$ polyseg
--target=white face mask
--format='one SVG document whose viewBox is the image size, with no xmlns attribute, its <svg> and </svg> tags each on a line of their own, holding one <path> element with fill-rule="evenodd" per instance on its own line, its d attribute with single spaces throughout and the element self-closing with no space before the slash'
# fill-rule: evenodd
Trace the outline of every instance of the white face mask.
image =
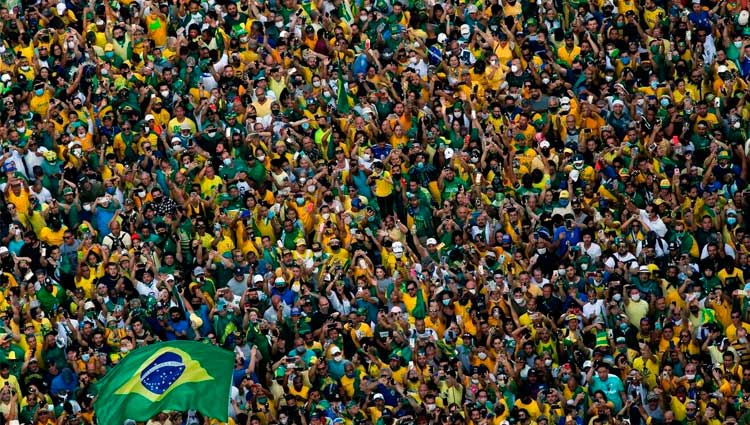
<svg viewBox="0 0 750 425">
<path fill-rule="evenodd" d="M 324 213 L 323 212 L 322 217 L 324 220 L 328 220 L 330 217 L 330 213 Z"/>
<path fill-rule="evenodd" d="M 83 203 L 83 209 L 86 211 L 91 211 L 91 205 L 89 203 L 85 203 L 84 205 Z"/>
<path fill-rule="evenodd" d="M 694 380 L 696 376 L 695 374 L 685 374 L 685 377 L 689 380 Z"/>
<path fill-rule="evenodd" d="M 640 300 L 640 294 L 633 294 L 635 295 L 631 295 L 631 299 L 635 302 L 641 301 Z"/>
<path fill-rule="evenodd" d="M 621 294 L 617 293 L 613 295 L 613 300 L 616 302 L 620 302 L 622 298 Z"/>
<path fill-rule="evenodd" d="M 20 133 L 25 133 L 26 128 L 24 127 L 17 127 L 17 131 Z"/>
<path fill-rule="evenodd" d="M 71 41 L 70 40 L 67 44 L 69 49 L 74 49 L 75 47 L 75 42 Z"/>
<path fill-rule="evenodd" d="M 512 73 L 516 73 L 518 70 L 518 66 L 516 65 L 511 65 L 511 71 Z"/>
<path fill-rule="evenodd" d="M 613 80 L 613 76 L 611 75 L 607 75 L 606 74 L 605 79 L 607 82 L 611 82 Z"/>
<path fill-rule="evenodd" d="M 363 154 L 362 157 L 363 160 L 367 162 L 369 162 L 371 158 L 370 154 Z"/>
<path fill-rule="evenodd" d="M 542 81 L 543 84 L 546 85 L 550 83 L 550 79 L 548 78 L 543 78 Z"/>
<path fill-rule="evenodd" d="M 275 24 L 276 28 L 280 29 L 283 28 L 284 24 L 283 21 L 279 21 L 275 22 Z"/>
<path fill-rule="evenodd" d="M 546 367 L 550 367 L 552 364 L 552 359 L 545 359 L 544 363 Z"/>
<path fill-rule="evenodd" d="M 364 14 L 362 15 L 360 15 L 360 21 L 364 22 L 368 20 L 368 15 Z"/>
<path fill-rule="evenodd" d="M 477 355 L 480 360 L 485 360 L 487 358 L 487 354 L 484 352 L 479 352 Z"/>
<path fill-rule="evenodd" d="M 257 155 L 257 160 L 260 161 L 264 161 L 265 159 L 265 155 L 259 155 L 258 157 Z"/>
<path fill-rule="evenodd" d="M 538 247 L 537 252 L 539 255 L 543 255 L 546 254 L 547 250 L 546 248 L 539 248 Z"/>
<path fill-rule="evenodd" d="M 146 191 L 139 191 L 137 194 L 139 197 L 144 198 L 146 195 Z"/>
<path fill-rule="evenodd" d="M 322 93 L 324 97 L 329 98 L 331 97 L 331 92 L 329 91 L 325 91 Z"/>
<path fill-rule="evenodd" d="M 167 90 L 163 90 L 165 91 L 160 91 L 160 93 L 162 96 L 163 97 L 167 97 L 169 95 L 169 91 Z"/>
<path fill-rule="evenodd" d="M 460 111 L 453 111 L 455 112 L 453 114 L 455 118 L 460 118 L 462 114 L 462 112 Z"/>
<path fill-rule="evenodd" d="M 316 189 L 315 185 L 311 185 L 309 186 L 308 187 L 308 192 L 313 193 L 314 193 Z"/>
<path fill-rule="evenodd" d="M 314 81 L 312 82 L 313 86 L 317 88 L 318 86 L 319 88 L 321 84 L 319 80 L 318 81 Z"/>
<path fill-rule="evenodd" d="M 742 41 L 734 41 L 733 43 L 736 48 L 741 48 L 743 43 Z"/>
</svg>

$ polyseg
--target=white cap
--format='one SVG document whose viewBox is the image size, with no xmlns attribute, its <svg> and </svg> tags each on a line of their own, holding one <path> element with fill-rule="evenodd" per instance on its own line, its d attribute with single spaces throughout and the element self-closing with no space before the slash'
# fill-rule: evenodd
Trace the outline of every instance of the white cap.
<svg viewBox="0 0 750 425">
<path fill-rule="evenodd" d="M 393 252 L 396 253 L 400 253 L 404 252 L 404 248 L 402 243 L 400 242 L 394 242 L 392 245 Z"/>
<path fill-rule="evenodd" d="M 373 400 L 378 400 L 376 399 L 384 400 L 384 396 L 380 393 L 377 393 L 373 395 Z"/>
<path fill-rule="evenodd" d="M 437 39 L 438 43 L 443 44 L 449 39 L 445 33 L 439 33 L 437 37 Z"/>
<path fill-rule="evenodd" d="M 165 281 L 175 281 L 175 278 L 173 274 L 167 274 L 165 278 Z"/>
<path fill-rule="evenodd" d="M 91 301 L 86 301 L 84 305 L 84 310 L 88 310 L 93 309 L 95 308 L 95 304 Z"/>
<path fill-rule="evenodd" d="M 391 313 L 395 313 L 399 314 L 403 312 L 402 311 L 400 307 L 398 306 L 393 306 L 390 311 Z"/>
<path fill-rule="evenodd" d="M 474 4 L 470 4 L 468 7 L 468 13 L 477 13 L 478 11 L 478 9 L 476 5 Z"/>
<path fill-rule="evenodd" d="M 255 283 L 263 282 L 263 276 L 259 274 L 255 274 L 252 279 L 252 282 Z"/>
<path fill-rule="evenodd" d="M 105 23 L 102 19 L 98 19 L 95 21 L 95 25 L 97 26 L 101 26 L 105 25 Z"/>
<path fill-rule="evenodd" d="M 288 37 L 289 36 L 289 32 L 285 30 L 283 31 L 281 31 L 279 35 L 280 39 L 284 39 Z"/>
<path fill-rule="evenodd" d="M 445 159 L 450 159 L 454 156 L 454 152 L 453 148 L 447 147 L 444 152 Z"/>
<path fill-rule="evenodd" d="M 717 69 L 717 73 L 723 73 L 728 72 L 728 67 L 724 65 L 719 65 Z"/>
<path fill-rule="evenodd" d="M 539 143 L 539 147 L 542 148 L 549 148 L 550 146 L 550 144 L 548 140 L 543 140 Z"/>
<path fill-rule="evenodd" d="M 571 178 L 574 182 L 578 181 L 580 174 L 580 173 L 578 170 L 574 169 L 572 169 L 569 174 Z"/>
<path fill-rule="evenodd" d="M 464 24 L 460 26 L 460 32 L 462 37 L 467 38 L 470 36 L 471 32 L 471 30 L 468 24 Z"/>
<path fill-rule="evenodd" d="M 178 137 L 174 137 L 171 139 L 171 143 L 173 143 L 178 142 L 176 143 L 181 143 L 181 139 Z"/>
<path fill-rule="evenodd" d="M 647 265 L 643 265 L 639 267 L 639 273 L 650 273 L 650 271 Z"/>
<path fill-rule="evenodd" d="M 338 354 L 341 354 L 341 350 L 336 346 L 332 347 L 330 353 L 333 357 L 334 356 Z"/>
<path fill-rule="evenodd" d="M 3 246 L 1 247 L 0 248 L 0 254 L 5 254 L 9 252 L 8 248 L 4 246 Z"/>
<path fill-rule="evenodd" d="M 426 245 L 428 246 L 433 245 L 437 245 L 437 240 L 434 238 L 428 238 L 426 241 Z"/>
<path fill-rule="evenodd" d="M 583 362 L 582 369 L 586 369 L 587 367 L 591 367 L 593 366 L 593 362 L 591 360 L 587 360 Z"/>
<path fill-rule="evenodd" d="M 67 8 L 64 2 L 62 1 L 56 5 L 56 8 L 58 15 L 62 15 L 67 9 Z"/>
<path fill-rule="evenodd" d="M 37 148 L 37 152 L 41 154 L 43 154 L 47 152 L 48 150 L 46 147 L 42 146 L 41 146 Z"/>
<path fill-rule="evenodd" d="M 10 74 L 6 73 L 5 73 L 0 77 L 0 81 L 4 82 L 2 83 L 6 83 L 10 81 L 11 81 L 12 78 Z"/>
<path fill-rule="evenodd" d="M 151 114 L 147 114 L 146 116 L 145 114 L 144 121 L 149 122 L 147 121 L 153 120 L 155 119 L 153 115 Z"/>
<path fill-rule="evenodd" d="M 619 106 L 624 106 L 624 102 L 622 100 L 618 99 L 611 104 L 614 106 L 621 105 Z"/>
</svg>

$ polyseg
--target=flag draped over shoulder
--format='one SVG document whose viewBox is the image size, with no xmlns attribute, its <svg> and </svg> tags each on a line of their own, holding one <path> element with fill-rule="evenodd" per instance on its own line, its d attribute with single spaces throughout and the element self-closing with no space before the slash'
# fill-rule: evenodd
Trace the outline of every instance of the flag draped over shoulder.
<svg viewBox="0 0 750 425">
<path fill-rule="evenodd" d="M 234 361 L 234 353 L 221 348 L 192 341 L 173 341 L 151 345 L 135 350 L 122 359 L 97 385 L 98 394 L 94 406 L 99 425 L 122 425 L 126 418 L 144 422 L 163 410 L 187 411 L 193 408 L 205 416 L 226 422 L 228 418 L 228 407 Z"/>
<path fill-rule="evenodd" d="M 346 92 L 345 85 L 342 68 L 341 62 L 339 59 L 338 64 L 338 70 L 337 93 L 337 105 L 336 107 L 338 112 L 346 114 L 350 112 L 350 106 L 348 94 Z"/>
</svg>

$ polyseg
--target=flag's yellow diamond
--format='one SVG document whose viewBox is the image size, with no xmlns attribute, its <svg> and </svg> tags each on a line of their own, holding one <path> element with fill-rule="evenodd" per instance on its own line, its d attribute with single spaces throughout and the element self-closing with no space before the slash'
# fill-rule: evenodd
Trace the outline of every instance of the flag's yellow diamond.
<svg viewBox="0 0 750 425">
<path fill-rule="evenodd" d="M 153 402 L 159 401 L 176 388 L 187 383 L 207 381 L 214 379 L 199 363 L 191 358 L 189 354 L 173 347 L 164 347 L 151 355 L 133 375 L 133 376 L 114 392 L 118 395 L 138 394 Z"/>
</svg>

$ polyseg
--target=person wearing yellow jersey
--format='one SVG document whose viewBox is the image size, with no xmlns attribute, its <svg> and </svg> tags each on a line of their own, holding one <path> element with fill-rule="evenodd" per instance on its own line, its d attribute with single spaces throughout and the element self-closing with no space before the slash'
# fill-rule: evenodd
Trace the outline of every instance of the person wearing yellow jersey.
<svg viewBox="0 0 750 425">
<path fill-rule="evenodd" d="M 572 32 L 566 32 L 564 36 L 564 45 L 560 47 L 557 51 L 557 58 L 570 66 L 572 66 L 574 60 L 580 55 L 581 51 L 580 47 L 575 44 L 574 37 Z"/>
<path fill-rule="evenodd" d="M 369 185 L 374 185 L 374 193 L 377 199 L 378 204 L 380 208 L 381 216 L 390 215 L 393 211 L 393 201 L 392 196 L 394 188 L 394 184 L 390 172 L 384 170 L 383 162 L 377 161 L 372 164 L 372 173 L 367 179 Z"/>
</svg>

